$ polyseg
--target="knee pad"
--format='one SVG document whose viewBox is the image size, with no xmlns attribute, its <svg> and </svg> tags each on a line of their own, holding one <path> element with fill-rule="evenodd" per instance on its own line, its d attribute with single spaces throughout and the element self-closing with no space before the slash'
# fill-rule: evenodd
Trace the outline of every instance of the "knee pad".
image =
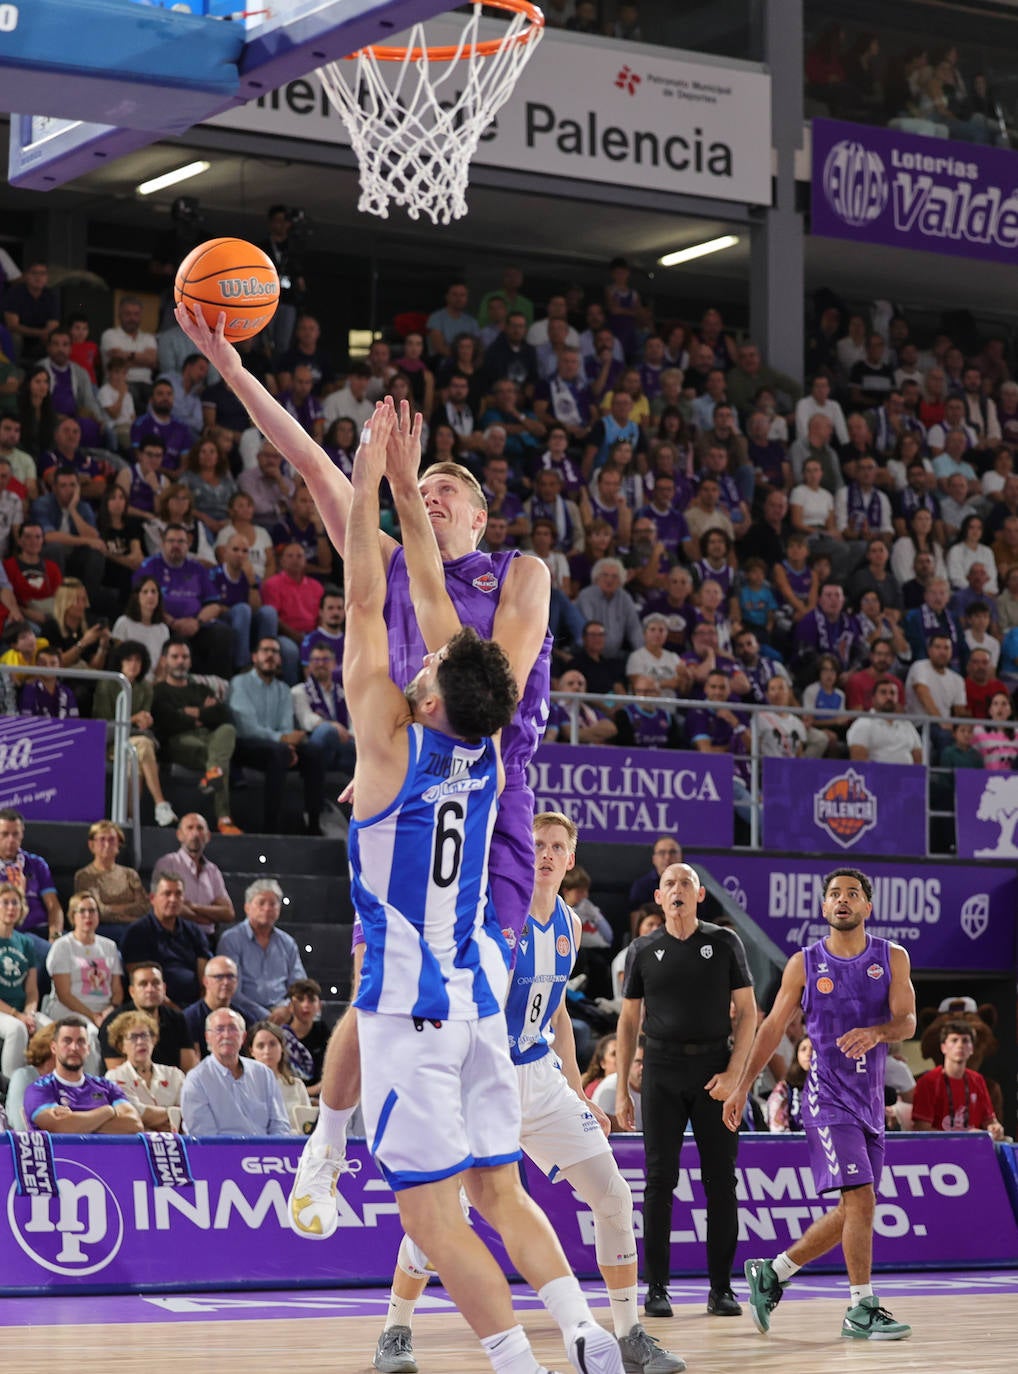
<svg viewBox="0 0 1018 1374">
<path fill-rule="evenodd" d="M 595 1254 L 599 1266 L 615 1266 L 635 1261 L 637 1256 L 633 1219 L 632 1195 L 628 1184 L 622 1177 L 612 1154 L 606 1153 L 579 1163 L 564 1171 L 567 1180 L 592 1210 L 595 1226 Z"/>
<path fill-rule="evenodd" d="M 436 1272 L 423 1251 L 404 1233 L 399 1249 L 397 1259 L 397 1266 L 405 1274 L 411 1278 L 416 1280 L 428 1278 Z"/>
</svg>

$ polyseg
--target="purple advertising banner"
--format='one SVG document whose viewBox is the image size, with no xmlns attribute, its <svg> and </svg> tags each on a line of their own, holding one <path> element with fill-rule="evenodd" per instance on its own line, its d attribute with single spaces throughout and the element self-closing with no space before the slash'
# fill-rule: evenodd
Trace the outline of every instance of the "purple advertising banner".
<svg viewBox="0 0 1018 1374">
<path fill-rule="evenodd" d="M 340 1229 L 328 1241 L 312 1242 L 297 1237 L 288 1227 L 286 1199 L 303 1140 L 188 1141 L 193 1187 L 154 1187 L 145 1149 L 139 1140 L 56 1137 L 54 1149 L 58 1196 L 20 1197 L 17 1192 L 10 1147 L 0 1137 L 0 1185 L 9 1233 L 4 1250 L 4 1292 L 65 1292 L 348 1285 L 389 1282 L 401 1235 L 395 1198 L 375 1170 L 361 1142 L 351 1142 L 348 1155 L 358 1172 L 343 1174 L 338 1200 Z M 994 1264 L 1018 1260 L 1018 1231 L 988 1135 L 889 1136 L 876 1213 L 874 1257 L 877 1266 L 901 1268 Z M 770 1253 L 791 1243 L 834 1199 L 819 1199 L 814 1190 L 803 1136 L 743 1136 L 738 1161 L 740 1264 L 763 1245 Z M 684 1144 L 673 1222 L 671 1269 L 676 1275 L 705 1272 L 705 1206 L 695 1145 Z M 527 1184 L 547 1213 L 578 1275 L 596 1277 L 592 1214 L 564 1182 L 553 1185 L 528 1165 Z M 616 1157 L 634 1193 L 637 1237 L 642 1235 L 644 1160 L 642 1137 L 614 1137 Z M 477 1217 L 478 1229 L 508 1272 L 510 1266 L 497 1240 Z"/>
<path fill-rule="evenodd" d="M 23 716 L 0 718 L 0 807 L 15 807 L 29 820 L 72 821 L 91 821 L 105 813 L 105 765 L 107 726 L 104 721 Z"/>
<path fill-rule="evenodd" d="M 959 769 L 954 773 L 956 806 L 956 843 L 958 855 L 969 858 L 985 859 L 1018 860 L 1018 773 Z"/>
<path fill-rule="evenodd" d="M 1012 151 L 824 119 L 812 120 L 812 174 L 811 233 L 817 235 L 1014 264 L 1018 241 L 1018 157 Z"/>
<path fill-rule="evenodd" d="M 656 749 L 629 750 L 608 746 L 542 744 L 528 768 L 528 782 L 535 795 L 537 810 L 558 810 L 569 816 L 578 826 L 584 842 L 625 843 L 651 842 L 660 833 L 681 833 L 684 844 L 729 845 L 733 838 L 733 757 Z"/>
<path fill-rule="evenodd" d="M 768 849 L 839 854 L 925 855 L 926 851 L 926 770 L 923 766 L 831 761 L 819 759 L 764 758 L 762 774 L 763 798 L 763 846 Z"/>
<path fill-rule="evenodd" d="M 907 949 L 914 969 L 965 971 L 1013 969 L 1015 962 L 1015 923 L 1018 904 L 1018 879 L 1013 868 L 1005 865 L 921 864 L 862 861 L 861 866 L 874 882 L 874 911 L 867 926 L 874 935 L 896 941 Z M 822 876 L 838 864 L 836 860 L 712 854 L 699 859 L 687 849 L 687 857 L 702 864 L 773 941 L 788 954 L 828 933 L 820 914 Z"/>
</svg>

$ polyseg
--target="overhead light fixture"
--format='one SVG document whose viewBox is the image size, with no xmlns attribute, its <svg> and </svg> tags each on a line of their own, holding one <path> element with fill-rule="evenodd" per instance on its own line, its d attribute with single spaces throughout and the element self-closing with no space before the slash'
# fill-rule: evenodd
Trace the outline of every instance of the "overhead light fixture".
<svg viewBox="0 0 1018 1374">
<path fill-rule="evenodd" d="M 141 183 L 136 188 L 137 193 L 143 196 L 151 194 L 206 172 L 210 169 L 211 163 L 205 160 L 197 160 L 186 165 Z"/>
<path fill-rule="evenodd" d="M 739 237 L 735 235 L 726 235 L 684 248 L 665 255 L 658 259 L 660 266 L 671 267 L 687 262 L 733 247 L 739 243 Z"/>
</svg>

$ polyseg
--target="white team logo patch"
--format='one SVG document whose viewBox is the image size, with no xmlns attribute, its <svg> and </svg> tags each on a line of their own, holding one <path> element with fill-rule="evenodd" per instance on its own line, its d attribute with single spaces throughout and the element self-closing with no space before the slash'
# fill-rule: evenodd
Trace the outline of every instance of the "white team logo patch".
<svg viewBox="0 0 1018 1374">
<path fill-rule="evenodd" d="M 658 950 L 654 951 L 656 959 L 660 962 L 663 958 L 664 950 Z"/>
<path fill-rule="evenodd" d="M 703 959 L 708 960 L 712 958 L 713 954 L 713 947 L 709 945 L 700 946 L 700 955 Z"/>
</svg>

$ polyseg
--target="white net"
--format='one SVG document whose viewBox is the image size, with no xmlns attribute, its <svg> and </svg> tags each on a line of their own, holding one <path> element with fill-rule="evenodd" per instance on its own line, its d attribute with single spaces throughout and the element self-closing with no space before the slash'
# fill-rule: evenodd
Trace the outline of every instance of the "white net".
<svg viewBox="0 0 1018 1374">
<path fill-rule="evenodd" d="M 328 64 L 317 72 L 326 92 L 344 122 L 360 165 L 359 210 L 388 218 L 390 203 L 403 207 L 414 220 L 425 214 L 436 224 L 446 224 L 465 215 L 470 162 L 486 127 L 510 96 L 522 70 L 537 46 L 543 30 L 525 13 L 515 13 L 499 40 L 498 50 L 488 56 L 478 52 L 482 4 L 475 4 L 459 39 L 440 61 L 429 55 L 422 24 L 410 31 L 405 57 L 397 61 L 380 60 L 369 47 L 352 58 Z"/>
</svg>

